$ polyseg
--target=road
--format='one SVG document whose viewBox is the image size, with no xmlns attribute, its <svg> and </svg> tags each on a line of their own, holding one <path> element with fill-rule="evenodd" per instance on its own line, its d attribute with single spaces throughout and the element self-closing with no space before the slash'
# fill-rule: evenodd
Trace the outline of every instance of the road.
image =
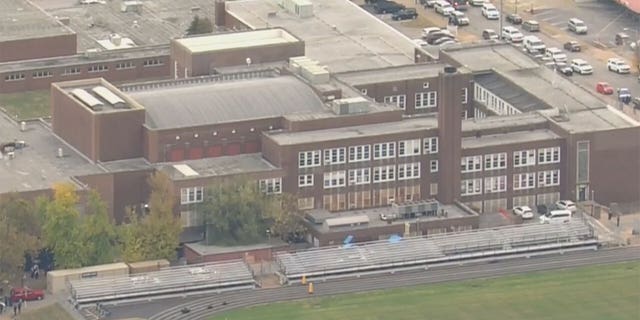
<svg viewBox="0 0 640 320">
<path fill-rule="evenodd" d="M 640 247 L 625 247 L 627 248 L 605 249 L 594 251 L 584 251 L 534 257 L 527 259 L 504 260 L 492 263 L 474 264 L 412 272 L 398 273 L 391 275 L 376 275 L 358 278 L 348 278 L 314 283 L 315 291 L 314 296 L 322 296 L 419 285 L 479 278 L 488 278 L 536 271 L 560 269 L 581 266 L 640 260 Z M 211 316 L 229 310 L 261 304 L 302 299 L 310 297 L 304 286 L 296 286 L 230 292 L 198 298 L 175 298 L 131 305 L 123 305 L 109 308 L 113 318 L 126 318 L 139 317 L 157 320 L 206 319 Z M 185 307 L 190 309 L 190 313 L 184 314 L 180 311 Z"/>
<path fill-rule="evenodd" d="M 573 82 L 596 94 L 605 102 L 613 106 L 621 106 L 617 101 L 617 96 L 605 96 L 595 93 L 595 84 L 600 81 L 606 81 L 615 88 L 625 87 L 630 89 L 633 95 L 640 96 L 640 83 L 637 79 L 638 71 L 632 66 L 632 74 L 621 75 L 608 71 L 606 65 L 606 60 L 611 57 L 622 57 L 631 64 L 631 51 L 627 48 L 600 48 L 595 45 L 593 40 L 599 39 L 606 44 L 613 40 L 613 36 L 625 28 L 632 28 L 628 32 L 631 37 L 637 36 L 637 31 L 633 31 L 633 27 L 637 29 L 640 24 L 634 21 L 639 19 L 636 15 L 621 14 L 619 8 L 610 3 L 598 2 L 590 2 L 577 5 L 571 8 L 539 8 L 534 11 L 534 16 L 527 12 L 522 12 L 522 8 L 530 8 L 524 5 L 519 11 L 524 19 L 534 19 L 541 23 L 544 32 L 529 33 L 521 30 L 524 35 L 535 34 L 549 47 L 556 47 L 562 49 L 563 44 L 569 40 L 577 40 L 582 44 L 583 52 L 577 53 L 566 53 L 569 61 L 576 58 L 581 58 L 589 62 L 594 67 L 594 74 L 582 76 L 576 74 L 570 78 Z M 459 37 L 464 42 L 474 42 L 481 41 L 481 34 L 484 29 L 490 29 L 499 30 L 499 22 L 495 20 L 487 20 L 482 16 L 480 7 L 474 7 L 470 6 L 466 13 L 471 22 L 469 26 L 459 28 Z M 417 26 L 416 23 L 407 21 L 401 22 L 391 20 L 389 15 L 378 15 L 378 17 L 396 28 L 412 39 L 419 38 L 422 26 Z M 582 18 L 593 31 L 585 35 L 576 35 L 566 30 L 566 24 L 569 18 L 575 16 Z M 446 20 L 432 9 L 426 10 L 418 5 L 418 12 L 441 27 L 446 26 Z M 413 6 L 411 2 L 400 0 L 396 1 Z M 512 25 L 504 21 L 503 26 Z"/>
</svg>

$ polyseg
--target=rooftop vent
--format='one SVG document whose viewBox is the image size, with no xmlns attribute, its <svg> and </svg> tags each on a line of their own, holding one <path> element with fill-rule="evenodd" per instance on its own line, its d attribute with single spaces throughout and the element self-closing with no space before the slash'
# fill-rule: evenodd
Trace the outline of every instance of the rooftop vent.
<svg viewBox="0 0 640 320">
<path fill-rule="evenodd" d="M 312 84 L 319 84 L 328 83 L 330 79 L 330 73 L 326 66 L 319 65 L 319 62 L 308 58 L 308 57 L 303 56 L 301 57 L 293 57 L 289 59 L 289 66 L 295 73 L 300 75 Z"/>
<path fill-rule="evenodd" d="M 310 1 L 306 0 L 280 0 L 280 4 L 284 9 L 293 14 L 301 18 L 307 18 L 313 16 L 313 5 Z"/>
<path fill-rule="evenodd" d="M 334 100 L 332 102 L 332 109 L 334 113 L 340 115 L 368 113 L 369 109 L 370 102 L 366 99 L 362 97 L 357 97 L 353 98 L 349 98 Z"/>
<path fill-rule="evenodd" d="M 452 74 L 457 72 L 457 68 L 453 66 L 448 65 L 444 67 L 444 72 L 448 74 Z"/>
</svg>

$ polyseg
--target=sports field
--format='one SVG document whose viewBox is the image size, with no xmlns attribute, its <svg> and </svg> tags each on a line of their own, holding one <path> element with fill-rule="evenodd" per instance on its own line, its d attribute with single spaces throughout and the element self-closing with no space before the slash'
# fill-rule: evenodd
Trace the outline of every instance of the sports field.
<svg viewBox="0 0 640 320">
<path fill-rule="evenodd" d="M 536 273 L 492 279 L 473 280 L 467 281 L 337 296 L 274 304 L 239 310 L 216 316 L 215 319 L 238 320 L 254 319 L 269 320 L 332 320 L 355 319 L 359 320 L 390 319 L 398 320 L 431 319 L 473 320 L 530 319 L 633 320 L 640 320 L 640 263 L 634 262 Z"/>
</svg>

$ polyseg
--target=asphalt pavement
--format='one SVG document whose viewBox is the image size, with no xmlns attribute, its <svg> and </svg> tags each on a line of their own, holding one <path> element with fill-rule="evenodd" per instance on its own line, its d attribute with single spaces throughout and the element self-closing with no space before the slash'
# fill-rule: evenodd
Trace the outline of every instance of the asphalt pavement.
<svg viewBox="0 0 640 320">
<path fill-rule="evenodd" d="M 314 283 L 315 292 L 312 296 L 324 296 L 409 286 L 479 278 L 489 278 L 535 271 L 551 270 L 590 265 L 640 260 L 640 247 L 626 247 L 591 251 L 568 252 L 544 256 L 498 261 L 491 263 L 474 264 L 445 267 L 420 271 L 339 279 Z M 234 291 L 198 298 L 193 297 L 161 300 L 145 303 L 109 307 L 113 318 L 124 318 L 139 317 L 157 320 L 205 319 L 221 312 L 261 304 L 310 298 L 305 286 L 293 285 L 278 288 Z M 190 311 L 187 314 L 181 311 L 186 308 Z"/>
</svg>

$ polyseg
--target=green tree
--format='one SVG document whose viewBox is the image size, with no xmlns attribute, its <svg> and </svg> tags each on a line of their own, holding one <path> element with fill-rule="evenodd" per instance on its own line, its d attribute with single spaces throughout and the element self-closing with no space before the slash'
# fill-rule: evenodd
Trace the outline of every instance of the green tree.
<svg viewBox="0 0 640 320">
<path fill-rule="evenodd" d="M 187 30 L 187 35 L 193 35 L 211 33 L 213 30 L 213 25 L 210 19 L 206 17 L 204 18 L 200 18 L 197 14 L 193 19 L 190 25 Z"/>
<path fill-rule="evenodd" d="M 164 173 L 158 172 L 152 175 L 148 180 L 151 190 L 149 201 L 149 213 L 141 218 L 130 212 L 128 213 L 129 217 L 129 224 L 124 226 L 121 232 L 123 248 L 123 258 L 128 262 L 155 259 L 173 259 L 175 256 L 175 251 L 179 244 L 179 237 L 182 231 L 182 225 L 180 219 L 174 215 L 173 211 L 175 203 L 175 196 L 170 179 Z"/>
<path fill-rule="evenodd" d="M 22 274 L 25 253 L 34 254 L 39 247 L 39 240 L 41 224 L 36 209 L 30 202 L 20 198 L 17 194 L 11 193 L 0 197 L 0 280 L 6 280 L 13 279 Z"/>
<path fill-rule="evenodd" d="M 86 245 L 86 258 L 85 265 L 92 265 L 109 263 L 113 262 L 115 258 L 119 256 L 119 248 L 117 245 L 117 235 L 115 226 L 108 214 L 106 205 L 102 200 L 97 192 L 93 190 L 89 192 L 85 210 L 85 214 L 82 218 L 82 224 L 81 228 L 82 236 L 82 240 Z"/>
</svg>

